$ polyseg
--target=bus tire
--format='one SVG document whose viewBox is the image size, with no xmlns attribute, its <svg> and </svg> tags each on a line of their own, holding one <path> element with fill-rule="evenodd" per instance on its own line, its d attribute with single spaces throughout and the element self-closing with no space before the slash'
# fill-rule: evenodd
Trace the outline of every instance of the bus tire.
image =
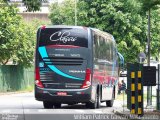
<svg viewBox="0 0 160 120">
<path fill-rule="evenodd" d="M 97 101 L 93 102 L 90 102 L 86 103 L 86 107 L 92 109 L 96 109 L 97 107 Z"/>
<path fill-rule="evenodd" d="M 107 108 L 108 107 L 113 107 L 114 100 L 113 99 L 111 100 L 106 101 Z"/>
<path fill-rule="evenodd" d="M 87 104 L 86 102 L 86 107 L 92 109 L 96 109 L 97 107 L 97 102 L 88 102 Z"/>
<path fill-rule="evenodd" d="M 100 100 L 100 96 L 97 92 L 96 94 L 96 97 L 95 102 L 90 102 L 86 103 L 86 107 L 88 108 L 95 109 L 100 107 L 100 103 L 98 101 L 102 102 Z"/>
<path fill-rule="evenodd" d="M 53 107 L 53 103 L 48 101 L 43 101 L 43 105 L 45 109 L 52 109 Z"/>
<path fill-rule="evenodd" d="M 61 103 L 55 103 L 53 104 L 54 108 L 61 108 Z"/>
</svg>

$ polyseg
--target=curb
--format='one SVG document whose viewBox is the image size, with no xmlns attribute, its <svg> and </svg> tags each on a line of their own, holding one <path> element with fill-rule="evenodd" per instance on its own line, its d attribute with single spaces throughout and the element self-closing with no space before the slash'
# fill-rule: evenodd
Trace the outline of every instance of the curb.
<svg viewBox="0 0 160 120">
<path fill-rule="evenodd" d="M 17 91 L 13 92 L 8 92 L 0 93 L 0 96 L 11 95 L 11 94 L 15 94 L 28 93 L 32 93 L 34 91 Z"/>
<path fill-rule="evenodd" d="M 138 115 L 135 115 L 135 114 L 132 115 L 132 114 L 128 114 L 128 113 L 122 113 L 123 112 L 115 111 L 115 115 L 121 116 L 119 116 L 126 119 L 129 119 L 129 120 L 141 120 L 141 117 L 138 117 Z M 150 112 L 144 112 L 144 116 L 142 116 L 142 118 L 145 117 L 145 115 L 153 115 L 154 116 L 156 115 L 156 116 L 159 116 L 160 119 L 160 111 L 155 110 Z M 158 120 L 158 119 L 155 119 L 155 120 Z M 154 119 L 154 118 L 153 118 Z"/>
<path fill-rule="evenodd" d="M 127 114 L 123 113 L 122 113 L 118 111 L 117 112 L 116 110 L 115 115 L 117 115 L 125 119 L 134 120 L 139 120 L 141 120 L 136 116 L 137 115 L 132 115 L 132 118 L 130 114 L 125 113 Z M 133 118 L 133 116 L 134 116 L 134 119 Z"/>
</svg>

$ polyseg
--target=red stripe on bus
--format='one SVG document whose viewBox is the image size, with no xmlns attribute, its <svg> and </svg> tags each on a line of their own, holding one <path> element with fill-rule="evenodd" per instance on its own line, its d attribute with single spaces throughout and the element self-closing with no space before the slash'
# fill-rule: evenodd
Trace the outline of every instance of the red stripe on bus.
<svg viewBox="0 0 160 120">
<path fill-rule="evenodd" d="M 69 45 L 49 45 L 45 47 L 49 48 L 79 48 L 79 46 Z"/>
</svg>

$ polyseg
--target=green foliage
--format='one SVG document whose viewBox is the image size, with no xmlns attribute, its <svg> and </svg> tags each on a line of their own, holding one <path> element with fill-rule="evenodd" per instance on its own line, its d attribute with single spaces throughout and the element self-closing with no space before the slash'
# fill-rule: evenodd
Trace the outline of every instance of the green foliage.
<svg viewBox="0 0 160 120">
<path fill-rule="evenodd" d="M 21 16 L 17 14 L 18 10 L 17 8 L 11 5 L 4 3 L 4 7 L 3 5 L 0 9 L 0 46 L 0 64 L 5 64 L 9 61 L 13 61 L 13 63 L 21 65 L 25 67 L 29 67 L 32 65 L 33 61 L 34 52 L 35 48 L 36 37 L 36 33 L 38 26 L 39 26 L 43 23 L 36 20 L 32 22 L 29 24 L 24 23 L 22 20 Z"/>
<path fill-rule="evenodd" d="M 110 33 L 114 36 L 118 45 L 118 50 L 124 55 L 126 62 L 135 62 L 137 61 L 137 57 L 140 52 L 144 52 L 147 41 L 147 21 L 148 23 L 147 17 L 145 13 L 144 6 L 148 2 L 143 1 L 133 0 L 99 0 L 90 1 L 92 0 L 82 0 L 77 3 L 77 9 L 78 25 L 93 27 L 97 28 Z M 74 7 L 75 3 L 74 0 L 70 2 L 66 0 L 63 4 L 59 4 L 59 5 L 56 3 L 52 5 L 50 9 L 51 11 L 50 18 L 53 24 L 59 24 L 74 25 Z M 151 45 L 151 52 L 153 56 L 157 56 L 157 53 L 160 46 L 159 36 L 159 32 L 160 18 L 158 11 L 154 9 L 152 12 L 152 23 L 151 28 L 152 26 L 151 32 L 152 32 L 151 36 L 152 40 Z M 149 4 L 149 7 L 153 7 L 153 5 L 158 4 L 158 0 L 154 0 L 153 4 Z"/>
<path fill-rule="evenodd" d="M 57 25 L 62 24 L 73 25 L 74 23 L 74 19 L 75 15 L 74 12 L 75 4 L 75 0 L 64 0 L 66 1 L 62 2 L 62 4 L 60 4 L 57 2 L 53 3 L 50 8 L 51 14 L 50 13 L 49 17 L 51 20 L 52 24 Z"/>
<path fill-rule="evenodd" d="M 17 51 L 19 42 L 18 37 L 19 39 L 18 31 L 19 31 L 18 27 L 19 29 L 21 17 L 18 15 L 17 14 L 18 10 L 12 6 L 9 6 L 5 5 L 0 8 L 0 22 L 1 20 L 0 25 L 0 45 L 1 43 L 0 50 L 0 62 L 4 64 L 8 62 L 8 61 L 11 57 L 11 56 L 15 54 L 15 51 Z"/>
<path fill-rule="evenodd" d="M 84 19 L 89 19 L 89 21 L 92 21 L 93 18 L 96 19 L 96 20 L 92 22 L 88 22 L 87 26 L 90 26 L 98 28 L 102 30 L 110 33 L 115 37 L 116 41 L 118 44 L 119 51 L 124 55 L 127 61 L 136 61 L 138 53 L 139 53 L 141 49 L 143 50 L 144 48 L 143 41 L 146 40 L 146 36 L 144 31 L 146 28 L 142 21 L 147 22 L 140 14 L 136 14 L 139 12 L 141 5 L 140 7 L 140 3 L 138 3 L 134 0 L 128 0 L 127 2 L 124 0 L 113 0 L 103 1 L 95 0 L 94 2 L 90 3 L 88 3 L 90 10 L 88 13 L 86 18 Z M 138 47 L 134 47 L 136 46 L 132 43 L 135 43 L 135 41 L 139 41 L 142 45 Z M 127 47 L 122 47 L 124 45 Z M 132 54 L 129 53 L 134 53 Z"/>
<path fill-rule="evenodd" d="M 142 3 L 142 7 L 143 11 L 147 11 L 152 8 L 153 9 L 157 9 L 157 5 L 160 4 L 160 0 L 141 0 L 140 2 Z"/>
<path fill-rule="evenodd" d="M 18 34 L 19 38 L 18 36 L 18 41 L 19 41 L 17 45 L 16 43 L 17 47 L 17 48 L 14 55 L 12 53 L 12 58 L 14 62 L 22 65 L 25 67 L 30 67 L 31 63 L 33 62 L 33 58 L 35 45 L 35 33 L 33 27 L 30 25 L 24 24 L 26 23 L 21 23 L 18 30 L 17 29 Z"/>
<path fill-rule="evenodd" d="M 23 2 L 27 9 L 27 11 L 39 11 L 40 9 L 41 3 L 42 5 L 41 0 L 23 0 Z"/>
<path fill-rule="evenodd" d="M 159 12 L 160 14 L 160 9 L 156 9 L 158 10 L 152 10 L 151 13 L 151 52 L 152 56 L 158 57 L 159 56 L 160 48 L 160 29 L 159 31 L 160 25 L 160 17 Z"/>
<path fill-rule="evenodd" d="M 143 0 L 139 1 L 142 3 L 142 8 L 141 8 L 144 14 L 145 13 L 149 11 L 151 11 L 151 17 L 150 15 L 151 22 L 151 26 L 150 24 L 151 30 L 151 52 L 152 56 L 159 57 L 160 47 L 159 49 L 160 45 L 160 40 L 159 42 L 160 36 L 159 37 L 160 33 L 159 31 L 160 23 L 160 17 L 159 15 L 160 11 L 160 7 L 157 5 L 160 5 L 160 0 Z M 147 15 L 148 17 L 148 14 Z"/>
</svg>

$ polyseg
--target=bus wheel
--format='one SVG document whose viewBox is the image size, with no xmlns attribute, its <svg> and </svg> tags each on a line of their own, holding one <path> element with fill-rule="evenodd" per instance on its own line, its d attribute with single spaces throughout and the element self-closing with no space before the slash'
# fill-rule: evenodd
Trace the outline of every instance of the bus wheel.
<svg viewBox="0 0 160 120">
<path fill-rule="evenodd" d="M 53 103 L 48 101 L 43 101 L 43 105 L 45 109 L 49 109 L 53 108 Z"/>
<path fill-rule="evenodd" d="M 61 103 L 55 103 L 53 104 L 54 108 L 61 108 Z"/>
<path fill-rule="evenodd" d="M 112 100 L 106 101 L 106 105 L 109 107 L 112 107 L 114 102 L 113 98 Z"/>
<path fill-rule="evenodd" d="M 98 103 L 97 99 L 98 100 L 96 96 L 95 102 L 90 102 L 86 103 L 86 107 L 88 108 L 95 109 L 97 108 Z M 97 97 L 97 94 L 96 95 Z"/>
</svg>

